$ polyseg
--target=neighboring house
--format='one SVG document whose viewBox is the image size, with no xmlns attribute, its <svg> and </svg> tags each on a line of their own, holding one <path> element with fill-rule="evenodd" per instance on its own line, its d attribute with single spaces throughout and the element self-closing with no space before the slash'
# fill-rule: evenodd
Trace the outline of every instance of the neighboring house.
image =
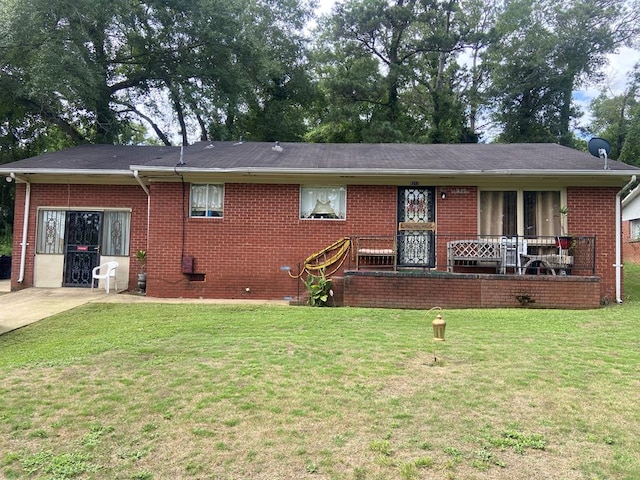
<svg viewBox="0 0 640 480">
<path fill-rule="evenodd" d="M 623 240 L 623 257 L 625 262 L 640 263 L 640 187 L 637 187 L 622 200 Z"/>
<path fill-rule="evenodd" d="M 552 144 L 470 144 L 448 145 L 383 144 L 293 144 L 203 142 L 184 147 L 85 145 L 3 165 L 0 173 L 17 183 L 15 213 L 12 288 L 90 286 L 92 267 L 110 260 L 118 260 L 118 288 L 136 289 L 136 251 L 146 250 L 147 294 L 154 297 L 296 299 L 304 294 L 304 286 L 297 277 L 307 257 L 348 236 L 352 246 L 332 267 L 337 303 L 408 308 L 521 306 L 587 308 L 622 299 L 620 256 L 620 192 L 640 169 L 610 160 L 605 170 L 603 161 L 582 152 Z M 558 243 L 557 237 L 568 233 L 574 238 L 567 244 Z"/>
</svg>

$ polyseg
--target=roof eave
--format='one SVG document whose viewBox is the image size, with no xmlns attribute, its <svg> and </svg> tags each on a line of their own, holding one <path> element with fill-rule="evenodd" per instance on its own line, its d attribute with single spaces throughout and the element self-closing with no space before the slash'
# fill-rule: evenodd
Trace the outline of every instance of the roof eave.
<svg viewBox="0 0 640 480">
<path fill-rule="evenodd" d="M 640 186 L 636 186 L 625 198 L 622 199 L 621 203 L 623 207 L 627 206 L 630 203 L 636 198 L 640 195 Z"/>
<path fill-rule="evenodd" d="M 406 169 L 345 168 L 341 169 L 315 168 L 250 168 L 246 167 L 230 168 L 201 168 L 181 166 L 177 167 L 153 167 L 132 165 L 130 170 L 148 174 L 186 173 L 201 174 L 227 174 L 270 175 L 280 176 L 285 175 L 310 175 L 325 176 L 330 175 L 343 176 L 347 175 L 354 176 L 402 176 L 425 175 L 437 177 L 446 176 L 520 176 L 524 177 L 537 176 L 557 176 L 570 177 L 581 176 L 630 177 L 635 173 L 629 170 L 561 170 L 525 169 L 467 170 Z"/>
<path fill-rule="evenodd" d="M 19 175 L 35 175 L 39 174 L 44 175 L 86 175 L 109 176 L 120 175 L 131 176 L 134 172 L 130 169 L 123 170 L 107 169 L 62 169 L 40 168 L 17 168 L 5 167 L 0 169 L 0 174 L 8 175 L 12 173 Z"/>
<path fill-rule="evenodd" d="M 543 177 L 570 178 L 602 178 L 627 180 L 632 177 L 636 171 L 630 170 L 563 170 L 519 169 L 473 170 L 427 169 L 325 168 L 251 168 L 244 167 L 232 168 L 202 168 L 183 166 L 165 167 L 157 166 L 131 165 L 129 169 L 69 169 L 47 168 L 12 168 L 7 166 L 0 169 L 0 176 L 13 174 L 17 176 L 44 175 L 56 177 L 112 177 L 116 176 L 133 177 L 136 171 L 143 176 L 166 176 L 180 174 L 259 176 L 274 177 L 365 177 L 372 178 L 395 177 L 469 178 L 537 178 Z"/>
</svg>

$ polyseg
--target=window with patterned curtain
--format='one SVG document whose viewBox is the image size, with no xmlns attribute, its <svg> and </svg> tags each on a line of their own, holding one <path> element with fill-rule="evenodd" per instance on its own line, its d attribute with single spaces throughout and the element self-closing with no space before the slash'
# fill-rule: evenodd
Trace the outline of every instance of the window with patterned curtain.
<svg viewBox="0 0 640 480">
<path fill-rule="evenodd" d="M 128 211 L 113 211 L 104 211 L 101 254 L 107 256 L 129 256 L 130 224 L 131 213 Z"/>
<path fill-rule="evenodd" d="M 38 220 L 36 250 L 36 254 L 63 254 L 64 250 L 64 241 L 66 212 L 61 210 L 50 210 L 42 209 L 38 211 Z"/>
<path fill-rule="evenodd" d="M 216 184 L 193 184 L 191 187 L 190 210 L 190 216 L 195 217 L 222 217 L 224 208 L 224 186 Z"/>
</svg>

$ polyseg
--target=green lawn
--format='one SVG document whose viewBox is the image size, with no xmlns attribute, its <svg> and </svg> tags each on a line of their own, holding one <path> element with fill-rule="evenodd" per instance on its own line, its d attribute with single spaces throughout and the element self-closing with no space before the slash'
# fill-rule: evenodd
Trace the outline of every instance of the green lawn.
<svg viewBox="0 0 640 480">
<path fill-rule="evenodd" d="M 450 479 L 639 479 L 640 473 L 640 267 L 626 268 L 627 303 L 591 311 L 530 310 L 444 310 L 447 342 L 433 343 L 431 324 L 436 312 L 372 309 L 144 304 L 140 305 L 91 304 L 0 337 L 0 479 Z"/>
</svg>

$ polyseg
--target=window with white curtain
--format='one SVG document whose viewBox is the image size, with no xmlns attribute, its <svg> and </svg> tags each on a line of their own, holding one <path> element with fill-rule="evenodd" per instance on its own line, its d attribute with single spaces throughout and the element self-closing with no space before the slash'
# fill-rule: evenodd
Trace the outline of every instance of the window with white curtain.
<svg viewBox="0 0 640 480">
<path fill-rule="evenodd" d="M 42 209 L 38 211 L 38 222 L 36 248 L 36 254 L 63 254 L 64 250 L 64 242 L 65 228 L 66 212 L 61 210 L 50 210 Z"/>
<path fill-rule="evenodd" d="M 300 193 L 300 219 L 346 219 L 346 186 L 301 186 Z"/>
<path fill-rule="evenodd" d="M 131 215 L 129 211 L 117 211 L 104 211 L 103 224 L 101 254 L 108 256 L 127 256 L 129 252 L 130 226 L 130 219 Z"/>
<path fill-rule="evenodd" d="M 560 208 L 561 210 L 561 191 L 514 191 L 480 191 L 480 234 L 506 236 L 523 235 L 527 237 L 546 236 L 558 236 L 562 234 Z"/>
<path fill-rule="evenodd" d="M 190 216 L 195 217 L 223 217 L 224 195 L 224 186 L 220 184 L 191 184 Z"/>
</svg>

